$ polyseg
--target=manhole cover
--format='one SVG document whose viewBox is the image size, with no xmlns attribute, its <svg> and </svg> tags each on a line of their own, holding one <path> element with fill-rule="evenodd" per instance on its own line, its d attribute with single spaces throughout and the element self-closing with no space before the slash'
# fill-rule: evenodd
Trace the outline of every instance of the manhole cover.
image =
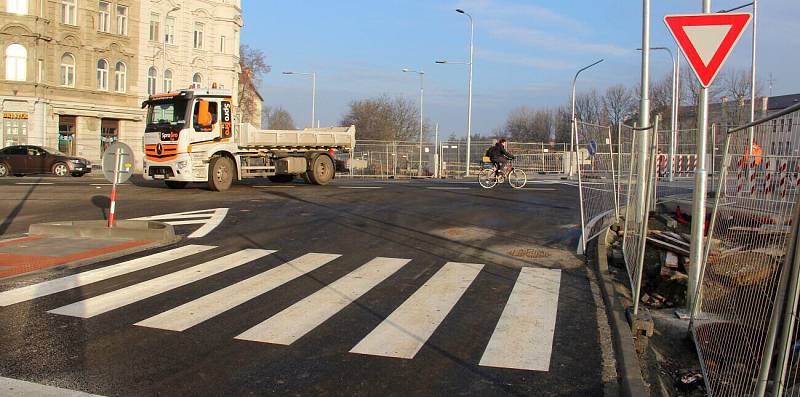
<svg viewBox="0 0 800 397">
<path fill-rule="evenodd" d="M 522 248 L 518 249 L 514 249 L 508 252 L 508 254 L 515 257 L 532 259 L 545 258 L 549 257 L 550 255 L 549 253 L 541 249 L 529 248 Z"/>
</svg>

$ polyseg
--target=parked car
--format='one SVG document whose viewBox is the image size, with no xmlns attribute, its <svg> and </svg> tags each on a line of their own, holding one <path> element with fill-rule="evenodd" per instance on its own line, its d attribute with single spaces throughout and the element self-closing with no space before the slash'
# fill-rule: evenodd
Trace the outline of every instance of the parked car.
<svg viewBox="0 0 800 397">
<path fill-rule="evenodd" d="M 29 145 L 16 145 L 0 149 L 0 177 L 11 175 L 20 176 L 30 174 L 50 173 L 62 177 L 69 175 L 79 177 L 91 171 L 91 163 L 85 159 L 64 154 L 55 149 Z"/>
</svg>

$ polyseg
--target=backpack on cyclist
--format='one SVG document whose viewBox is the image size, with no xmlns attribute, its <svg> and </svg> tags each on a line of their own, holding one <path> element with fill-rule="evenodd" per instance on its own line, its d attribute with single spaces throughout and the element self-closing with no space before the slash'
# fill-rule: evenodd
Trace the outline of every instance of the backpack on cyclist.
<svg viewBox="0 0 800 397">
<path fill-rule="evenodd" d="M 485 157 L 489 157 L 490 159 L 496 157 L 497 153 L 496 146 L 492 145 L 487 151 L 486 150 Z"/>
</svg>

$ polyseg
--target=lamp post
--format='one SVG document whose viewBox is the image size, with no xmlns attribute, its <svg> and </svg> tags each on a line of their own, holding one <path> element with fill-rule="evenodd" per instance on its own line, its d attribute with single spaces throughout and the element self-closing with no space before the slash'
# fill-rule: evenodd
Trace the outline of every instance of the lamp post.
<svg viewBox="0 0 800 397">
<path fill-rule="evenodd" d="M 169 37 L 167 31 L 166 21 L 168 20 L 170 13 L 181 10 L 181 6 L 176 6 L 166 12 L 165 17 L 164 33 L 165 33 L 162 50 L 162 85 L 163 87 L 164 81 L 163 77 L 165 76 L 166 66 L 166 50 L 167 42 Z"/>
<path fill-rule="evenodd" d="M 420 115 L 419 138 L 419 160 L 418 175 L 422 177 L 422 156 L 423 134 L 423 115 L 424 93 L 424 78 L 425 72 L 421 68 L 419 71 L 406 68 L 401 70 L 405 73 L 415 73 L 419 75 L 420 81 L 420 109 L 419 111 Z"/>
<path fill-rule="evenodd" d="M 757 26 L 757 13 L 758 9 L 757 4 L 757 0 L 754 0 L 753 2 L 729 9 L 720 11 L 717 13 L 727 13 L 741 9 L 749 6 L 753 6 L 753 16 L 752 20 L 753 24 L 752 31 L 751 70 L 751 86 L 750 119 L 751 124 L 755 119 L 756 80 L 756 60 Z M 749 149 L 751 155 L 752 153 L 754 138 L 754 127 L 748 128 L 749 140 Z"/>
<path fill-rule="evenodd" d="M 470 162 L 471 140 L 472 109 L 473 87 L 473 76 L 474 54 L 474 22 L 473 17 L 462 9 L 456 9 L 455 11 L 468 17 L 470 24 L 470 47 L 469 62 L 463 62 L 436 61 L 437 64 L 467 64 L 469 69 L 468 88 L 468 104 L 467 127 L 466 170 L 466 176 L 470 176 Z"/>
<path fill-rule="evenodd" d="M 677 134 L 679 119 L 679 83 L 680 75 L 679 58 L 675 57 L 673 52 L 668 47 L 651 47 L 650 50 L 660 50 L 665 51 L 670 55 L 673 65 L 673 74 L 671 114 L 671 133 L 668 160 L 669 180 L 671 183 L 674 179 L 674 159 L 676 148 Z M 641 51 L 641 48 L 636 49 Z"/>
<path fill-rule="evenodd" d="M 573 79 L 572 86 L 571 109 L 571 120 L 570 149 L 570 158 L 569 177 L 573 177 L 573 164 L 574 151 L 575 139 L 577 131 L 575 123 L 576 92 L 576 85 L 577 79 L 580 73 L 604 61 L 604 59 L 601 59 L 593 63 L 578 70 Z"/>
<path fill-rule="evenodd" d="M 316 105 L 316 73 L 314 72 L 308 73 L 310 72 L 295 72 L 290 71 L 282 73 L 285 75 L 295 75 L 310 76 L 312 79 L 312 100 L 311 117 L 311 121 L 310 128 L 314 128 L 315 123 L 316 119 L 315 113 Z"/>
</svg>

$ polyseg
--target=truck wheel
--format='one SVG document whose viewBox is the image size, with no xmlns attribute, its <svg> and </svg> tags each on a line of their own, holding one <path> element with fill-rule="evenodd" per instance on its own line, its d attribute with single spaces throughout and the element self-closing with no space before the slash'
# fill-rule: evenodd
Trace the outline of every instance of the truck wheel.
<svg viewBox="0 0 800 397">
<path fill-rule="evenodd" d="M 312 160 L 312 165 L 310 171 L 308 171 L 308 175 L 311 182 L 318 185 L 326 185 L 332 180 L 335 172 L 333 162 L 329 156 L 325 155 L 319 155 Z"/>
<path fill-rule="evenodd" d="M 182 181 L 165 181 L 166 186 L 171 189 L 181 189 L 185 188 L 188 184 L 188 182 Z"/>
<path fill-rule="evenodd" d="M 281 174 L 282 175 L 278 175 L 268 176 L 268 179 L 273 183 L 289 183 L 293 181 L 295 176 L 291 175 Z"/>
<path fill-rule="evenodd" d="M 228 157 L 213 157 L 210 162 L 208 182 L 210 190 L 215 191 L 224 191 L 230 188 L 232 184 L 235 171 L 233 163 Z"/>
</svg>

